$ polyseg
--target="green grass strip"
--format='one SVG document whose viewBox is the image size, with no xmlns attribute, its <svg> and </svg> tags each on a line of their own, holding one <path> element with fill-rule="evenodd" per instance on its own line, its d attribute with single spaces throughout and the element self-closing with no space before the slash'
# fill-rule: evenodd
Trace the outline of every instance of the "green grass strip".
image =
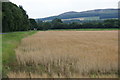
<svg viewBox="0 0 120 80">
<path fill-rule="evenodd" d="M 110 29 L 60 29 L 48 30 L 51 31 L 103 31 L 116 30 L 120 30 L 120 29 L 112 28 L 108 28 Z"/>
<path fill-rule="evenodd" d="M 3 72 L 3 76 L 9 71 L 10 71 L 12 67 L 16 64 L 16 59 L 15 50 L 20 43 L 21 39 L 25 38 L 26 37 L 35 33 L 37 32 L 35 31 L 30 31 L 26 32 L 14 32 L 3 34 L 2 35 L 2 61 L 3 67 L 2 68 Z"/>
</svg>

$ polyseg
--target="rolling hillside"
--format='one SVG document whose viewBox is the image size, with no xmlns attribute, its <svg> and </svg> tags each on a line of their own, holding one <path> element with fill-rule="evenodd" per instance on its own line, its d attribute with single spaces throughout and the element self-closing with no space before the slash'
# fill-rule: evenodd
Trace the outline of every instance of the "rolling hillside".
<svg viewBox="0 0 120 80">
<path fill-rule="evenodd" d="M 90 10 L 88 11 L 78 12 L 72 11 L 68 12 L 55 16 L 48 17 L 44 18 L 40 18 L 36 19 L 36 20 L 40 19 L 38 20 L 46 21 L 50 21 L 56 18 L 59 18 L 63 20 L 64 21 L 75 21 L 79 20 L 77 21 L 91 20 L 98 20 L 105 19 L 118 18 L 118 9 L 98 9 L 94 10 Z"/>
</svg>

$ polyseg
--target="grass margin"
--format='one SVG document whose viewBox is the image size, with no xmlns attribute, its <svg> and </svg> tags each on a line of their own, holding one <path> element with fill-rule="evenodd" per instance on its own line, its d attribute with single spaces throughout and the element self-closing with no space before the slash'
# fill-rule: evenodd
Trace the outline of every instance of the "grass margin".
<svg viewBox="0 0 120 80">
<path fill-rule="evenodd" d="M 95 28 L 97 29 L 59 29 L 47 30 L 50 31 L 107 31 L 111 30 L 109 31 L 114 30 L 120 30 L 120 29 L 114 28 L 108 28 L 102 29 L 104 28 L 97 28 L 99 29 Z"/>
<path fill-rule="evenodd" d="M 3 78 L 8 76 L 6 75 L 8 71 L 9 72 L 13 67 L 14 69 L 14 67 L 16 63 L 16 59 L 15 50 L 20 43 L 22 39 L 33 34 L 37 32 L 38 31 L 26 31 L 22 32 L 11 32 L 3 34 L 2 35 L 2 53 L 0 55 L 2 55 L 2 76 Z"/>
</svg>

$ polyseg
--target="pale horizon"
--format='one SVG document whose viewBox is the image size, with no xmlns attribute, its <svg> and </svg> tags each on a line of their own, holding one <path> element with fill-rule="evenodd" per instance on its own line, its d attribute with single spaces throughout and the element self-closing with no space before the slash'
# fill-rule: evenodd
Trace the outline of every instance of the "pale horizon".
<svg viewBox="0 0 120 80">
<path fill-rule="evenodd" d="M 43 18 L 53 16 L 55 16 L 63 13 L 66 12 L 72 11 L 79 12 L 90 10 L 101 9 L 116 9 L 118 8 L 118 4 L 119 0 L 99 0 L 95 1 L 97 0 L 92 0 L 88 2 L 88 0 L 81 1 L 79 0 L 9 0 L 12 2 L 18 5 L 18 6 L 20 5 L 24 6 L 23 7 L 26 11 L 30 19 L 31 18 Z"/>
</svg>

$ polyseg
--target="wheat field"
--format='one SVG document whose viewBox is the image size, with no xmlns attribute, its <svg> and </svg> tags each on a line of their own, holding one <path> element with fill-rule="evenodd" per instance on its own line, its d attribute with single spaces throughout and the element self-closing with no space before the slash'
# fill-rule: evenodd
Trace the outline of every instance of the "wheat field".
<svg viewBox="0 0 120 80">
<path fill-rule="evenodd" d="M 113 77 L 117 77 L 118 71 L 118 32 L 116 31 L 41 31 L 37 33 L 22 40 L 21 43 L 15 51 L 16 51 L 16 54 L 18 65 L 19 66 L 16 71 L 15 69 L 14 71 L 9 73 L 8 76 L 11 78 L 31 77 L 50 78 L 48 77 L 55 78 L 63 78 L 67 77 L 71 78 L 75 77 L 80 78 L 86 77 L 84 78 L 93 77 L 107 77 L 109 78 Z"/>
</svg>

